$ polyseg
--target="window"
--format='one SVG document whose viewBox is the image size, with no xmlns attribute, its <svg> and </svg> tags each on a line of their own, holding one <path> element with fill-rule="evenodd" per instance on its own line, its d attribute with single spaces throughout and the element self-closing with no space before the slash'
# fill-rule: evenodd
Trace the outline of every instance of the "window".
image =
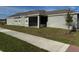
<svg viewBox="0 0 79 59">
<path fill-rule="evenodd" d="M 27 19 L 26 22 L 28 22 Z"/>
<path fill-rule="evenodd" d="M 15 20 L 15 22 L 20 22 L 20 20 Z"/>
<path fill-rule="evenodd" d="M 18 22 L 16 19 L 15 22 Z"/>
</svg>

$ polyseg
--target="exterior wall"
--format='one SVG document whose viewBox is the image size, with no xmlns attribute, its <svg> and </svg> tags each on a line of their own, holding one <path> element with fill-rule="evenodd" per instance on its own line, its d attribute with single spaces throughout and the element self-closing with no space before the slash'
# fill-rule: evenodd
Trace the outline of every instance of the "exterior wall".
<svg viewBox="0 0 79 59">
<path fill-rule="evenodd" d="M 65 22 L 66 16 L 66 14 L 57 14 L 59 15 L 56 14 L 54 15 L 48 15 L 48 19 L 47 26 L 48 27 L 60 28 L 67 29 L 66 20 Z M 22 26 L 29 27 L 29 17 L 25 18 L 26 17 L 22 17 L 17 19 L 11 18 L 7 18 L 7 25 L 11 25 Z M 74 15 L 73 16 L 73 20 L 76 26 L 77 24 L 77 14 L 76 14 Z M 37 28 L 39 28 L 39 15 L 38 18 L 38 23 Z"/>
<path fill-rule="evenodd" d="M 73 22 L 77 29 L 77 14 L 73 16 Z"/>
<path fill-rule="evenodd" d="M 49 15 L 48 18 L 47 27 L 49 27 L 60 28 L 67 29 L 66 23 L 65 18 L 66 20 L 66 14 L 62 14 L 64 15 L 54 15 L 56 16 L 52 15 Z M 73 18 L 74 22 L 77 23 L 77 15 L 74 15 Z"/>
<path fill-rule="evenodd" d="M 7 18 L 7 25 L 13 25 L 20 26 L 24 26 L 28 27 L 28 18 L 22 18 L 24 17 L 16 19 L 11 18 Z"/>
</svg>

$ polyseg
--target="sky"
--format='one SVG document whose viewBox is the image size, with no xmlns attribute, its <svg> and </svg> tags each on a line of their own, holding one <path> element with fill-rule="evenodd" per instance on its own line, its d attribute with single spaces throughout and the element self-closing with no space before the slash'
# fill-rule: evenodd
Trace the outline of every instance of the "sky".
<svg viewBox="0 0 79 59">
<path fill-rule="evenodd" d="M 0 6 L 0 19 L 2 19 L 3 17 L 3 19 L 8 17 L 9 16 L 14 14 L 18 12 L 23 12 L 33 10 L 49 10 L 47 11 L 56 10 L 66 9 L 70 8 L 72 10 L 76 10 L 74 11 L 79 12 L 79 6 Z"/>
</svg>

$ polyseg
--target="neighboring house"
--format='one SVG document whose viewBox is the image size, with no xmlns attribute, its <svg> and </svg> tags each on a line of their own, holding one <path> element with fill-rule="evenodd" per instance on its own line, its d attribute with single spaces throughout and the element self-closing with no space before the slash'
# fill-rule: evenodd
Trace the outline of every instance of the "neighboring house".
<svg viewBox="0 0 79 59">
<path fill-rule="evenodd" d="M 8 17 L 7 20 L 7 25 L 15 25 L 19 26 L 32 27 L 40 28 L 41 27 L 49 27 L 62 28 L 67 29 L 66 23 L 65 19 L 66 21 L 66 17 L 68 10 L 60 10 L 52 11 L 38 10 L 35 10 L 26 12 L 17 13 Z M 72 11 L 69 12 L 73 15 L 73 21 L 76 25 L 77 28 L 79 28 L 79 14 Z"/>
</svg>

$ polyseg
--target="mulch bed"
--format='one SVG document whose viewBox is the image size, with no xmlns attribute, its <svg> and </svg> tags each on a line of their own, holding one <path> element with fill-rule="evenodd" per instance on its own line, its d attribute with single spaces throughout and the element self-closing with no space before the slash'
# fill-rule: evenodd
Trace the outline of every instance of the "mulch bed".
<svg viewBox="0 0 79 59">
<path fill-rule="evenodd" d="M 66 52 L 79 52 L 79 47 L 78 46 L 70 45 Z"/>
</svg>

